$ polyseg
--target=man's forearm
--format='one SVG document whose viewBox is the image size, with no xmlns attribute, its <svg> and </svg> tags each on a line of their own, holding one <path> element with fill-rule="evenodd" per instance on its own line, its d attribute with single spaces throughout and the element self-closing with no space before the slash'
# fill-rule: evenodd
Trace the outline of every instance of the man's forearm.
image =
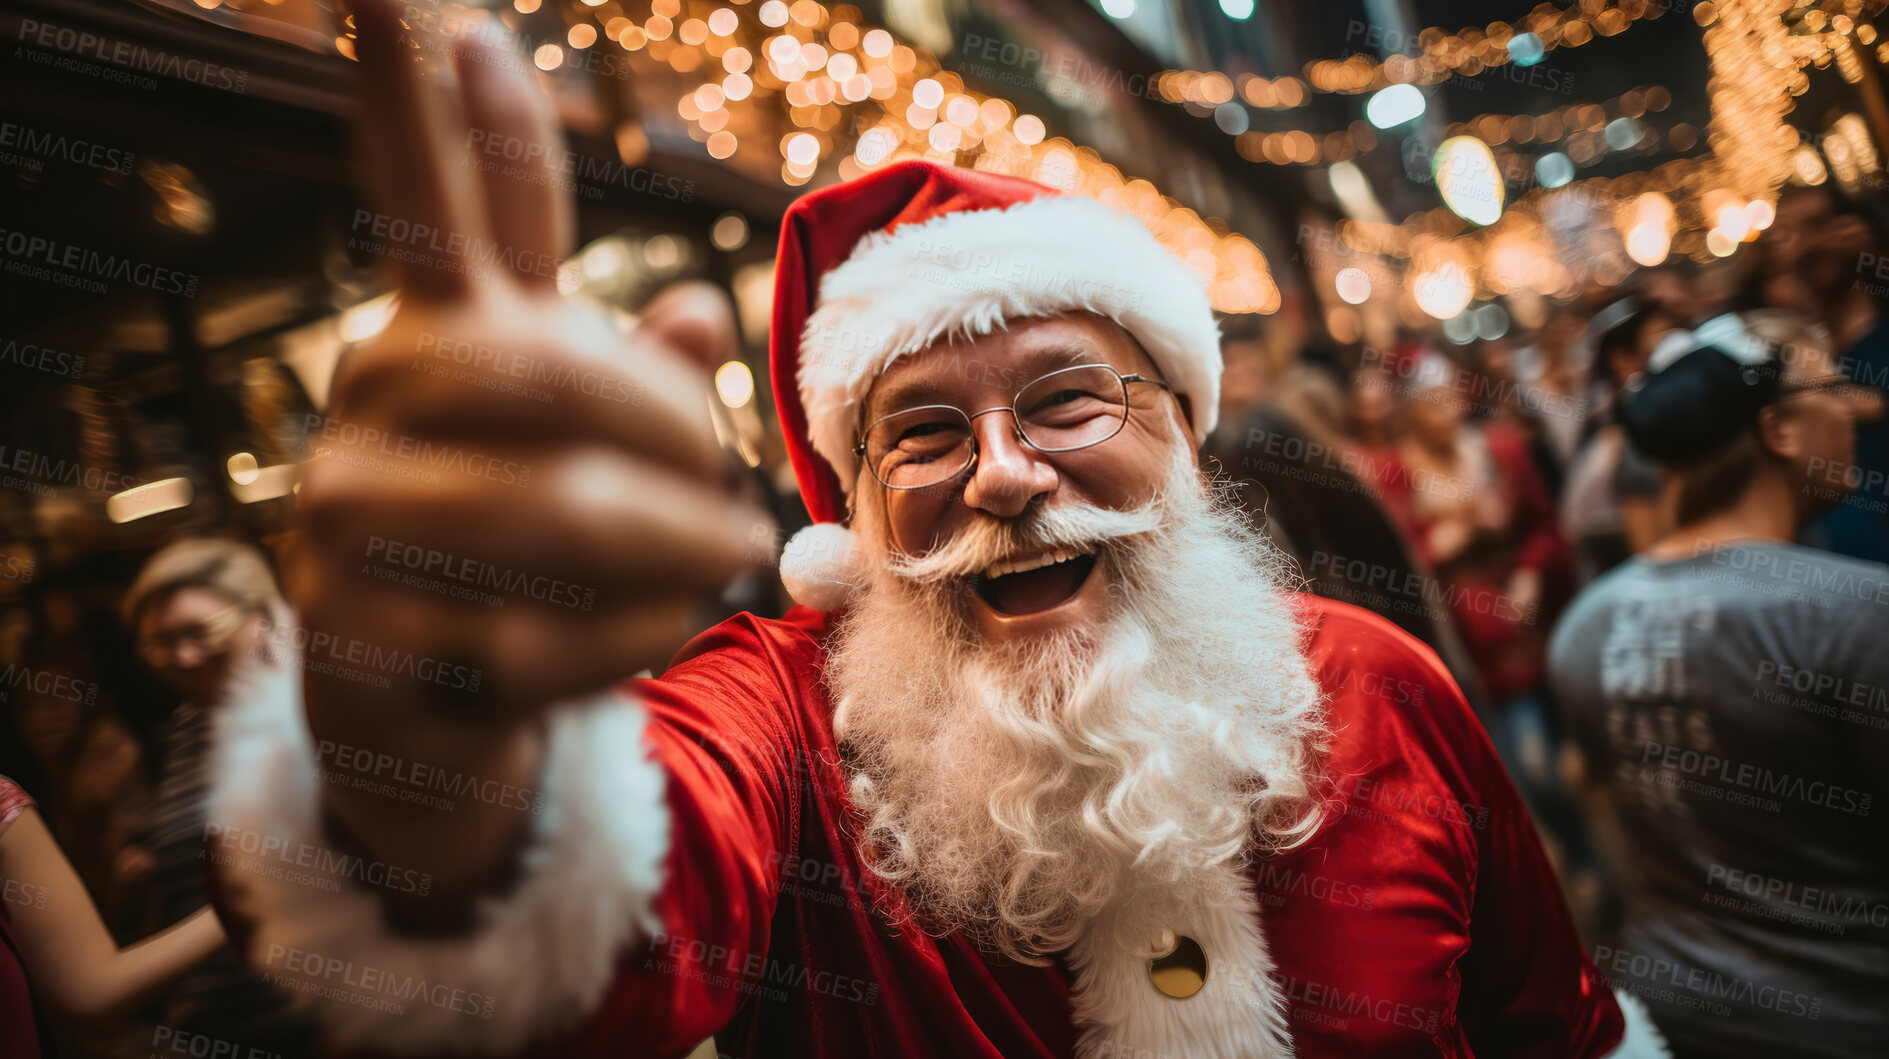
<svg viewBox="0 0 1889 1059">
<path fill-rule="evenodd" d="M 449 921 L 478 894 L 504 886 L 543 800 L 540 788 L 546 745 L 540 721 L 534 719 L 462 720 L 360 692 L 360 687 L 313 673 L 304 676 L 306 711 L 322 778 L 326 810 L 362 856 L 430 875 L 427 895 L 394 894 L 396 909 L 414 923 Z"/>
</svg>

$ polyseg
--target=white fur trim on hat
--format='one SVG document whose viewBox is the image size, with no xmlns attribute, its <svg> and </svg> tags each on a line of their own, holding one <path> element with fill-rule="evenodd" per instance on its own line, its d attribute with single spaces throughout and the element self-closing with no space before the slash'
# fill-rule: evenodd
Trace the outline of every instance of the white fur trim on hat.
<svg viewBox="0 0 1889 1059">
<path fill-rule="evenodd" d="M 802 335 L 797 379 L 814 449 L 833 467 L 849 493 L 857 470 L 853 454 L 857 408 L 874 380 L 894 358 L 924 349 L 946 335 L 980 336 L 999 330 L 1007 321 L 1084 310 L 1115 320 L 1141 343 L 1172 390 L 1191 399 L 1195 443 L 1202 442 L 1215 425 L 1222 360 L 1217 326 L 1202 278 L 1169 251 L 1135 218 L 1087 197 L 1045 196 L 1004 209 L 961 211 L 865 237 L 846 261 L 821 279 L 818 301 Z"/>
<path fill-rule="evenodd" d="M 321 823 L 320 770 L 328 764 L 315 751 L 302 711 L 299 667 L 252 663 L 218 717 L 205 849 L 229 894 L 231 907 L 255 923 L 246 959 L 318 1020 L 329 1043 L 341 1052 L 361 1047 L 400 1054 L 507 1053 L 577 1024 L 600 1004 L 625 945 L 660 932 L 652 901 L 662 882 L 669 832 L 664 773 L 643 745 L 644 712 L 614 689 L 552 714 L 541 792 L 516 792 L 519 811 L 537 813 L 523 858 L 523 877 L 509 895 L 480 902 L 473 930 L 462 936 L 427 938 L 398 935 L 383 925 L 381 888 L 424 893 L 431 880 L 410 868 L 368 862 L 334 847 Z"/>
<path fill-rule="evenodd" d="M 842 605 L 858 583 L 860 555 L 857 538 L 850 529 L 838 523 L 815 523 L 795 533 L 783 550 L 779 569 L 783 585 L 795 601 L 816 610 L 833 611 Z"/>
</svg>

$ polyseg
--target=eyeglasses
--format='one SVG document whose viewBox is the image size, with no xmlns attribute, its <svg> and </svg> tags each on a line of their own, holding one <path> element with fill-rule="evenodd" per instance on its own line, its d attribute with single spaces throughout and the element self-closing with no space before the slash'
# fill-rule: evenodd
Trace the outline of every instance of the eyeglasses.
<svg viewBox="0 0 1889 1059">
<path fill-rule="evenodd" d="M 901 410 L 882 417 L 866 428 L 853 452 L 888 489 L 908 490 L 939 486 L 966 472 L 979 456 L 973 426 L 975 418 L 1002 411 L 1012 412 L 1021 442 L 1043 453 L 1058 453 L 1087 448 L 1112 438 L 1123 429 L 1129 409 L 1128 386 L 1138 382 L 1169 389 L 1167 384 L 1135 374 L 1123 374 L 1107 364 L 1088 364 L 1048 372 L 1022 388 L 1010 404 L 968 413 L 954 405 L 925 405 Z"/>
<path fill-rule="evenodd" d="M 206 655 L 221 652 L 239 630 L 252 611 L 236 604 L 231 604 L 210 614 L 200 621 L 172 630 L 143 637 L 137 651 L 147 664 L 157 667 L 166 663 L 178 647 L 187 643 Z"/>
</svg>

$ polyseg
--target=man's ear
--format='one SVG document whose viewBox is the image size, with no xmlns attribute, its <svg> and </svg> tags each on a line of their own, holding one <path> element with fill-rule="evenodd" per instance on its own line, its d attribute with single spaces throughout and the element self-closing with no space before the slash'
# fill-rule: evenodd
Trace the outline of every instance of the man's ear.
<svg viewBox="0 0 1889 1059">
<path fill-rule="evenodd" d="M 1177 393 L 1176 395 L 1188 434 L 1191 439 L 1195 432 L 1195 419 L 1193 411 L 1191 396 Z"/>
<path fill-rule="evenodd" d="M 1767 406 L 1759 411 L 1756 428 L 1762 450 L 1787 460 L 1795 460 L 1801 453 L 1803 447 L 1798 419 L 1775 406 Z"/>
</svg>

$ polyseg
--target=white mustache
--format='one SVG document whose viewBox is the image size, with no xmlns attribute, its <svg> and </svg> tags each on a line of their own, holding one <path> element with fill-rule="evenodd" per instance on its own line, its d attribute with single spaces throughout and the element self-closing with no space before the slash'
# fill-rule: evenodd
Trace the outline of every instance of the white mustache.
<svg viewBox="0 0 1889 1059">
<path fill-rule="evenodd" d="M 997 563 L 1063 549 L 1090 553 L 1125 539 L 1152 532 L 1164 525 L 1168 516 L 1165 503 L 1158 497 L 1138 507 L 1120 512 L 1083 503 L 1033 509 L 1010 520 L 982 517 L 952 537 L 949 541 L 922 556 L 896 554 L 887 562 L 891 572 L 902 580 L 921 585 L 932 585 L 980 573 Z"/>
</svg>

